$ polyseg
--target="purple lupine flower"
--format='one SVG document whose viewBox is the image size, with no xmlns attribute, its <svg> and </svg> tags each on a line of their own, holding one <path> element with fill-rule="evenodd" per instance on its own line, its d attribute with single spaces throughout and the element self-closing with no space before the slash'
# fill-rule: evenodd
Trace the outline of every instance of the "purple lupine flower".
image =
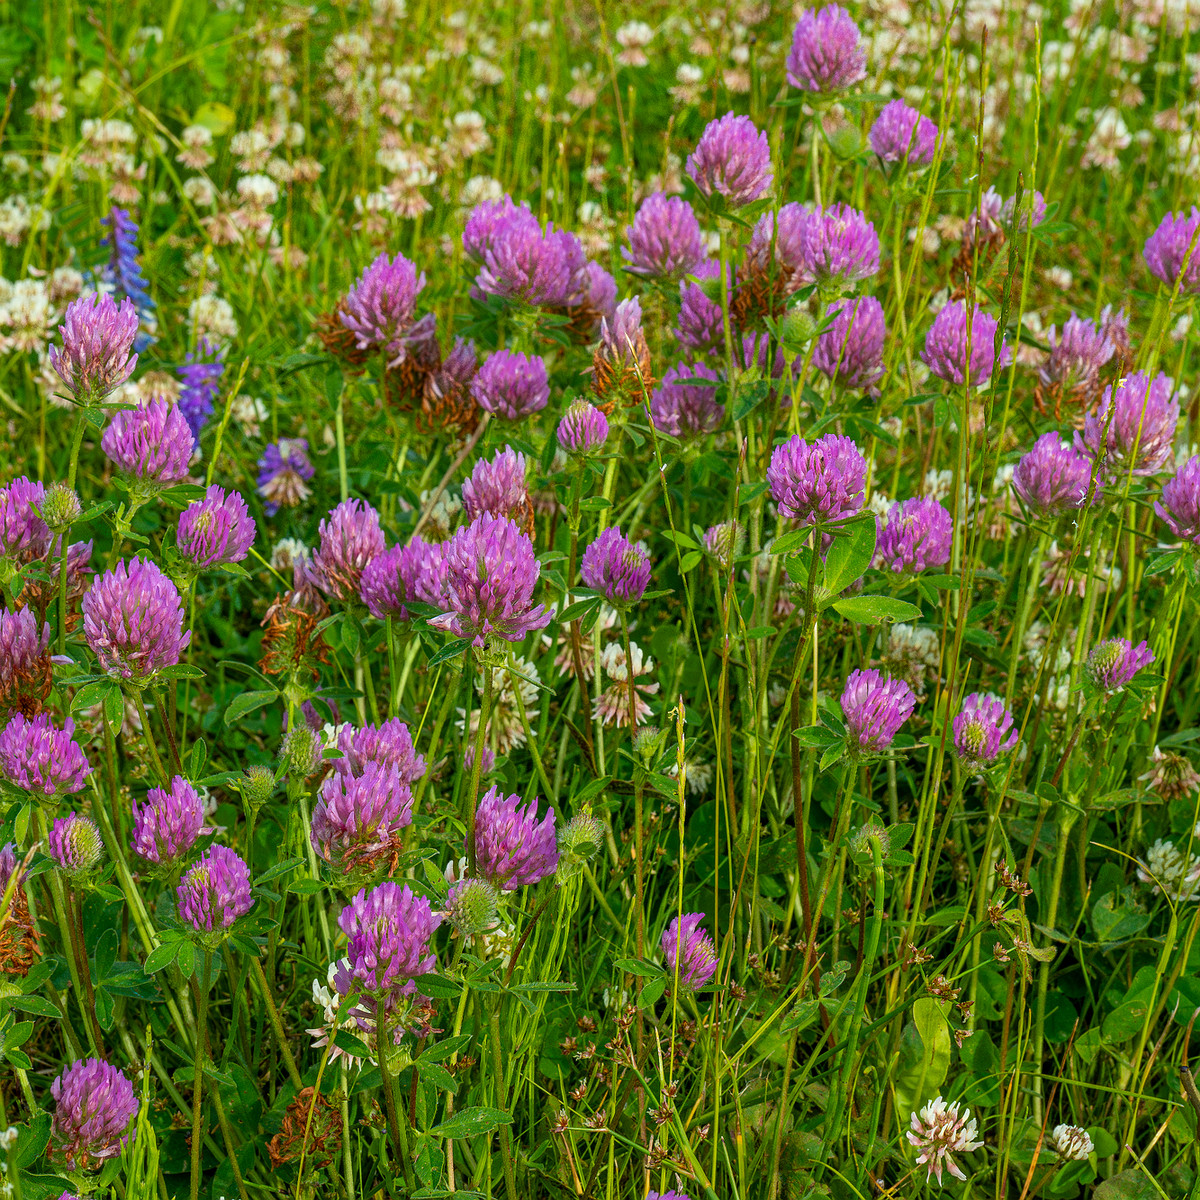
<svg viewBox="0 0 1200 1200">
<path fill-rule="evenodd" d="M 963 240 L 965 246 L 973 247 L 978 240 L 984 244 L 1002 239 L 1004 231 L 1003 218 L 1004 199 L 993 186 L 981 195 L 978 208 L 968 216 L 964 227 Z"/>
<path fill-rule="evenodd" d="M 440 606 L 445 602 L 443 546 L 438 543 L 427 543 L 417 535 L 406 545 L 396 545 L 373 558 L 364 569 L 359 583 L 359 596 L 373 616 L 382 621 L 389 616 L 402 620 L 409 620 L 408 604 L 414 601 Z"/>
<path fill-rule="evenodd" d="M 138 1116 L 140 1105 L 132 1083 L 120 1069 L 97 1058 L 83 1058 L 66 1067 L 51 1085 L 51 1093 L 56 1105 L 51 1130 L 54 1157 L 61 1156 L 71 1171 L 92 1169 L 100 1162 L 118 1156 L 128 1140 L 130 1127 Z"/>
<path fill-rule="evenodd" d="M 718 965 L 718 954 L 712 937 L 700 927 L 705 918 L 703 913 L 690 913 L 674 918 L 663 932 L 660 943 L 670 973 L 684 989 L 693 991 L 705 986 L 714 978 Z"/>
<path fill-rule="evenodd" d="M 434 912 L 428 898 L 414 894 L 409 886 L 387 881 L 369 890 L 360 890 L 339 916 L 338 925 L 348 938 L 346 958 L 334 982 L 344 997 L 356 986 L 377 1000 L 413 994 L 416 990 L 415 978 L 431 973 L 436 968 L 436 955 L 430 942 L 443 917 Z"/>
<path fill-rule="evenodd" d="M 311 494 L 306 482 L 312 479 L 315 469 L 309 459 L 307 438 L 288 438 L 268 445 L 258 461 L 257 492 L 265 501 L 264 507 L 268 516 L 274 516 L 281 507 L 292 507 L 301 503 Z"/>
<path fill-rule="evenodd" d="M 328 595 L 344 602 L 356 600 L 363 571 L 369 562 L 385 550 L 385 541 L 378 512 L 364 501 L 349 499 L 340 503 L 319 524 L 319 544 L 312 558 L 312 576 L 318 587 Z"/>
<path fill-rule="evenodd" d="M 31 607 L 16 610 L 0 609 L 0 716 L 13 708 L 29 714 L 36 713 L 52 687 L 52 660 L 49 651 L 51 632 L 48 622 L 40 622 Z"/>
<path fill-rule="evenodd" d="M 852 438 L 828 433 L 810 444 L 797 435 L 774 449 L 766 477 L 781 516 L 804 524 L 823 525 L 847 519 L 861 511 L 864 501 L 867 463 Z"/>
<path fill-rule="evenodd" d="M 551 612 L 542 605 L 533 605 L 532 596 L 541 571 L 529 539 L 512 520 L 485 515 L 458 529 L 445 545 L 446 612 L 430 620 L 431 627 L 452 633 L 455 637 L 471 639 L 476 647 L 482 649 L 489 637 L 519 642 L 530 630 L 543 628 L 550 621 Z"/>
<path fill-rule="evenodd" d="M 463 511 L 468 521 L 484 513 L 523 521 L 531 506 L 526 478 L 526 460 L 524 455 L 507 446 L 490 461 L 481 458 L 477 460 L 470 476 L 462 485 Z"/>
<path fill-rule="evenodd" d="M 1182 294 L 1200 294 L 1200 238 L 1196 235 L 1200 224 L 1200 211 L 1193 205 L 1190 216 L 1169 212 L 1144 244 L 1143 257 L 1150 272 L 1168 286 L 1173 288 L 1179 283 Z M 1185 273 L 1184 259 L 1188 259 Z M 1197 243 L 1193 250 L 1193 240 Z"/>
<path fill-rule="evenodd" d="M 883 164 L 904 164 L 911 168 L 928 166 L 934 158 L 938 133 L 937 124 L 901 100 L 892 100 L 881 109 L 868 135 L 870 146 Z"/>
<path fill-rule="evenodd" d="M 686 279 L 680 282 L 680 307 L 676 335 L 681 345 L 695 352 L 703 352 L 721 344 L 723 340 L 723 315 L 720 301 L 711 299 L 699 283 Z M 720 266 L 716 260 L 708 259 L 698 265 L 692 273 L 697 281 L 718 280 L 720 275 Z M 716 291 L 719 296 L 719 283 Z"/>
<path fill-rule="evenodd" d="M 132 803 L 133 823 L 132 849 L 144 862 L 169 870 L 177 868 L 194 845 L 204 827 L 204 803 L 194 786 L 182 776 L 173 776 L 169 789 L 150 788 L 143 803 Z"/>
<path fill-rule="evenodd" d="M 569 453 L 579 455 L 587 455 L 601 448 L 607 439 L 609 428 L 605 412 L 581 398 L 572 402 L 558 425 L 556 437 L 561 447 Z"/>
<path fill-rule="evenodd" d="M 94 581 L 82 601 L 85 637 L 103 670 L 113 676 L 140 685 L 165 668 L 176 665 L 192 634 L 183 631 L 183 612 L 178 588 L 155 563 L 139 558 L 121 562 Z"/>
<path fill-rule="evenodd" d="M 1170 528 L 1176 536 L 1200 547 L 1200 457 L 1193 456 L 1162 487 L 1161 500 L 1155 503 L 1155 512 Z"/>
<path fill-rule="evenodd" d="M 71 812 L 68 816 L 56 819 L 48 834 L 47 854 L 63 872 L 72 877 L 85 877 L 97 867 L 104 855 L 104 845 L 98 825 L 90 818 Z"/>
<path fill-rule="evenodd" d="M 413 793 L 394 765 L 371 761 L 361 764 L 360 772 L 334 771 L 323 781 L 311 821 L 311 843 L 317 854 L 327 862 L 337 877 L 360 878 L 386 864 L 394 865 L 402 847 L 401 830 L 412 822 Z"/>
<path fill-rule="evenodd" d="M 706 247 L 694 210 L 686 200 L 656 192 L 647 197 L 640 206 L 631 225 L 625 231 L 630 245 L 621 249 L 629 272 L 649 278 L 677 278 L 692 272 L 706 256 Z"/>
<path fill-rule="evenodd" d="M 541 822 L 537 821 L 537 798 L 533 797 L 523 806 L 519 795 L 504 796 L 498 788 L 492 786 L 478 802 L 475 830 L 475 847 L 478 875 L 506 891 L 514 891 L 520 886 L 532 885 L 556 873 L 559 857 L 555 828 L 554 810 L 550 808 Z"/>
<path fill-rule="evenodd" d="M 1141 669 L 1155 661 L 1155 656 L 1144 640 L 1135 647 L 1129 640 L 1121 637 L 1114 637 L 1099 642 L 1090 653 L 1087 662 L 1087 671 L 1094 684 L 1103 691 L 1111 693 L 1119 691 L 1136 676 Z"/>
<path fill-rule="evenodd" d="M 950 559 L 953 537 L 953 517 L 934 497 L 914 498 L 892 505 L 885 519 L 877 517 L 877 535 L 876 564 L 895 572 L 920 573 L 930 566 L 944 566 Z"/>
<path fill-rule="evenodd" d="M 1047 387 L 1061 388 L 1065 393 L 1090 391 L 1097 383 L 1100 370 L 1116 353 L 1116 346 L 1103 329 L 1088 320 L 1080 318 L 1073 313 L 1064 324 L 1060 335 L 1055 326 L 1051 326 L 1047 338 L 1050 349 L 1049 355 L 1038 371 L 1040 382 Z"/>
<path fill-rule="evenodd" d="M 1075 448 L 1102 462 L 1105 483 L 1115 482 L 1123 477 L 1156 474 L 1170 460 L 1181 407 L 1172 399 L 1173 385 L 1170 377 L 1160 373 L 1152 381 L 1146 373 L 1138 372 L 1106 388 L 1096 414 L 1086 417 L 1083 430 L 1075 435 Z"/>
<path fill-rule="evenodd" d="M 758 130 L 750 118 L 730 112 L 707 125 L 694 151 L 688 156 L 685 169 L 701 194 L 709 198 L 719 194 L 730 207 L 741 207 L 758 199 L 768 192 L 773 178 L 769 144 L 766 133 Z"/>
<path fill-rule="evenodd" d="M 410 341 L 430 333 L 431 323 L 428 318 L 414 323 L 416 300 L 426 281 L 425 272 L 418 273 L 415 265 L 398 252 L 393 259 L 385 253 L 380 254 L 361 274 L 338 308 L 338 315 L 344 327 L 353 333 L 359 350 L 383 352 L 389 367 L 395 367 L 405 360 Z"/>
<path fill-rule="evenodd" d="M 531 221 L 536 227 L 537 222 L 525 202 L 519 206 L 506 194 L 499 200 L 482 202 L 472 209 L 466 220 L 462 240 L 464 250 L 468 256 L 478 262 L 482 262 L 498 229 L 512 218 Z"/>
<path fill-rule="evenodd" d="M 214 843 L 184 875 L 176 890 L 179 917 L 199 932 L 220 934 L 253 909 L 249 868 L 242 858 L 229 847 Z"/>
<path fill-rule="evenodd" d="M 1026 506 L 1037 515 L 1050 517 L 1085 506 L 1092 483 L 1092 462 L 1054 431 L 1041 436 L 1030 450 L 1018 462 L 1013 475 L 1013 489 Z"/>
<path fill-rule="evenodd" d="M 680 439 L 690 439 L 703 436 L 718 429 L 724 420 L 725 408 L 716 401 L 716 386 L 719 381 L 718 373 L 701 362 L 691 363 L 684 362 L 669 368 L 651 399 L 650 412 L 655 427 L 662 432 Z"/>
<path fill-rule="evenodd" d="M 872 386 L 884 373 L 883 353 L 886 337 L 886 329 L 883 306 L 875 297 L 860 297 L 853 299 L 847 298 L 835 302 L 826 309 L 826 315 L 836 314 L 830 324 L 818 337 L 813 353 L 813 365 L 829 378 L 844 387 L 854 390 L 864 390 Z"/>
<path fill-rule="evenodd" d="M 0 558 L 11 560 L 18 565 L 24 565 L 45 557 L 51 547 L 52 532 L 40 513 L 45 501 L 45 489 L 41 483 L 19 476 L 0 490 Z"/>
<path fill-rule="evenodd" d="M 226 493 L 220 486 L 212 485 L 207 489 L 204 499 L 191 503 L 180 515 L 177 527 L 176 542 L 180 556 L 196 569 L 200 569 L 240 562 L 246 558 L 254 541 L 256 526 L 241 495 L 236 492 Z"/>
<path fill-rule="evenodd" d="M 338 772 L 361 775 L 367 765 L 374 764 L 395 769 L 403 783 L 411 786 L 425 774 L 426 758 L 416 752 L 408 726 L 398 718 L 392 718 L 377 726 L 367 725 L 357 729 L 347 725 L 342 726 L 338 735 L 338 747 L 344 757 L 333 761 L 332 766 Z"/>
<path fill-rule="evenodd" d="M 101 439 L 101 448 L 110 461 L 120 470 L 143 485 L 171 485 L 186 479 L 194 445 L 193 433 L 177 404 L 160 398 L 148 400 L 135 409 L 115 412 Z"/>
<path fill-rule="evenodd" d="M 202 336 L 194 353 L 189 352 L 183 365 L 176 368 L 182 384 L 178 405 L 193 435 L 194 445 L 198 446 L 201 433 L 214 411 L 220 380 L 224 370 L 224 351 L 217 341 Z"/>
<path fill-rule="evenodd" d="M 153 311 L 156 306 L 146 290 L 148 285 L 140 266 L 136 239 L 140 226 L 132 221 L 127 210 L 113 205 L 107 217 L 101 218 L 100 223 L 108 228 L 109 234 L 101 240 L 101 244 L 111 247 L 110 259 L 101 270 L 101 279 L 133 302 L 144 324 L 153 325 Z M 151 339 L 143 335 L 140 340 L 145 344 L 134 346 L 140 352 Z"/>
<path fill-rule="evenodd" d="M 504 298 L 517 299 L 535 306 L 558 308 L 570 306 L 579 291 L 578 277 L 585 268 L 587 259 L 576 235 L 548 224 L 544 231 L 533 217 L 523 215 L 518 211 L 496 226 L 483 256 L 483 265 L 476 277 L 475 285 L 482 293 Z"/>
<path fill-rule="evenodd" d="M 0 733 L 0 773 L 13 786 L 29 793 L 50 797 L 74 793 L 82 789 L 91 769 L 80 746 L 74 740 L 74 722 L 70 717 L 66 718 L 62 729 L 57 728 L 48 712 L 30 718 L 18 713 L 13 715 Z"/>
<path fill-rule="evenodd" d="M 888 750 L 900 728 L 912 713 L 916 700 L 913 690 L 902 680 L 890 678 L 873 669 L 853 671 L 847 679 L 841 698 L 841 704 L 848 732 L 848 749 L 857 754 L 876 754 Z"/>
<path fill-rule="evenodd" d="M 967 381 L 975 386 L 988 382 L 995 364 L 995 335 L 998 325 L 996 318 L 978 308 L 974 310 L 968 334 L 966 305 L 962 300 L 945 304 L 937 315 L 926 336 L 925 345 L 920 357 L 934 375 L 952 384 L 960 385 Z M 1005 360 L 1005 351 L 1002 343 L 1001 366 Z"/>
<path fill-rule="evenodd" d="M 1028 232 L 1031 226 L 1036 227 L 1044 221 L 1047 209 L 1046 202 L 1042 193 L 1035 190 L 1031 192 L 1027 190 L 1021 194 L 1019 204 L 1020 211 L 1018 216 L 1018 201 L 1016 195 L 1006 199 L 1001 210 L 1001 221 L 1006 231 L 1011 235 Z"/>
<path fill-rule="evenodd" d="M 625 608 L 637 603 L 645 592 L 651 577 L 651 567 L 648 554 L 641 544 L 632 543 L 622 535 L 619 527 L 609 526 L 584 551 L 580 565 L 580 575 L 584 585 L 602 594 L 614 607 Z"/>
<path fill-rule="evenodd" d="M 791 48 L 786 61 L 787 78 L 790 85 L 800 90 L 818 93 L 828 93 L 846 89 L 866 77 L 866 51 L 860 44 L 860 31 L 848 12 L 837 4 L 829 4 L 817 11 L 807 10 L 801 15 L 794 29 Z"/>
<path fill-rule="evenodd" d="M 576 279 L 578 290 L 567 309 L 577 326 L 593 337 L 597 333 L 602 319 L 611 319 L 615 312 L 617 292 L 616 282 L 612 275 L 596 262 L 589 260 Z"/>
<path fill-rule="evenodd" d="M 954 745 L 956 753 L 965 770 L 973 773 L 993 764 L 1001 754 L 1010 751 L 1017 743 L 1018 731 L 1013 728 L 1013 716 L 1000 698 L 992 694 L 976 692 L 964 697 L 962 707 L 953 722 Z"/>
<path fill-rule="evenodd" d="M 51 345 L 49 349 L 50 365 L 80 405 L 97 405 L 129 379 L 139 357 L 131 350 L 138 331 L 139 319 L 135 304 L 126 296 L 119 307 L 109 295 L 102 293 L 86 293 L 67 306 L 61 328 L 62 348 Z"/>
<path fill-rule="evenodd" d="M 880 254 L 879 239 L 874 227 L 864 214 L 848 205 L 839 203 L 825 208 L 816 208 L 806 213 L 800 225 L 800 249 L 809 277 L 824 286 L 842 288 L 875 275 L 879 269 Z"/>
<path fill-rule="evenodd" d="M 765 280 L 773 276 L 778 290 L 784 297 L 816 281 L 804 250 L 804 233 L 810 214 L 807 207 L 795 201 L 782 206 L 777 215 L 770 211 L 763 213 L 756 223 L 746 248 L 740 275 L 747 281 Z"/>
<path fill-rule="evenodd" d="M 539 411 L 548 405 L 550 392 L 545 360 L 541 357 L 508 350 L 499 350 L 488 357 L 471 380 L 469 393 L 480 407 L 498 417 L 515 421 Z"/>
</svg>

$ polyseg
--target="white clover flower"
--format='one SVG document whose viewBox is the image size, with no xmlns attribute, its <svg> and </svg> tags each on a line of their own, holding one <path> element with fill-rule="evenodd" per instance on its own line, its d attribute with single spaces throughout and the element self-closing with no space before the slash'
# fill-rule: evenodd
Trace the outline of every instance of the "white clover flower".
<svg viewBox="0 0 1200 1200">
<path fill-rule="evenodd" d="M 1066 1124 L 1058 1124 L 1052 1131 L 1048 1139 L 1050 1146 L 1063 1161 L 1083 1161 L 1094 1151 L 1094 1143 L 1084 1128 Z"/>
<path fill-rule="evenodd" d="M 968 1108 L 960 1114 L 958 1102 L 948 1103 L 939 1096 L 911 1115 L 911 1128 L 906 1135 L 911 1145 L 918 1150 L 917 1165 L 926 1165 L 929 1178 L 936 1177 L 940 1186 L 944 1169 L 957 1179 L 966 1181 L 967 1176 L 951 1157 L 952 1153 L 968 1153 L 983 1146 L 982 1140 L 977 1140 L 978 1127 Z"/>
</svg>

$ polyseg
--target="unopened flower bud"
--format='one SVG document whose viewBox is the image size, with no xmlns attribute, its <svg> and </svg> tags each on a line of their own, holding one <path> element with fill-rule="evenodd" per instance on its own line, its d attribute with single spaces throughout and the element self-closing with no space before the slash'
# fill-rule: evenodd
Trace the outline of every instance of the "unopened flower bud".
<svg viewBox="0 0 1200 1200">
<path fill-rule="evenodd" d="M 41 506 L 42 519 L 53 532 L 61 532 L 78 520 L 82 513 L 82 507 L 77 493 L 64 483 L 59 482 L 52 485 L 47 489 Z"/>
<path fill-rule="evenodd" d="M 317 772 L 323 761 L 323 745 L 319 735 L 312 730 L 303 721 L 299 721 L 289 729 L 282 742 L 280 753 L 280 759 L 286 773 L 295 783 L 308 778 Z"/>
<path fill-rule="evenodd" d="M 446 919 L 462 936 L 478 936 L 488 932 L 496 926 L 499 891 L 495 885 L 484 879 L 471 878 L 459 881 L 451 887 L 447 900 Z"/>
<path fill-rule="evenodd" d="M 780 337 L 783 347 L 787 350 L 797 353 L 804 349 L 815 336 L 816 324 L 812 317 L 801 307 L 797 306 L 788 310 L 780 324 Z"/>
<path fill-rule="evenodd" d="M 654 764 L 662 752 L 664 741 L 664 732 L 657 727 L 649 726 L 644 726 L 637 729 L 633 740 L 634 750 L 640 757 L 644 765 L 648 768 Z"/>
<path fill-rule="evenodd" d="M 559 877 L 565 881 L 580 873 L 585 865 L 599 853 L 604 840 L 604 825 L 599 819 L 586 812 L 572 818 L 563 828 L 559 836 Z"/>
<path fill-rule="evenodd" d="M 256 812 L 271 798 L 275 785 L 275 775 L 270 767 L 263 765 L 254 765 L 246 768 L 240 785 L 244 803 L 251 811 Z"/>
<path fill-rule="evenodd" d="M 852 859 L 860 866 L 870 866 L 874 859 L 872 843 L 878 843 L 881 859 L 885 859 L 891 848 L 891 835 L 887 828 L 877 823 L 871 822 L 864 825 L 852 834 L 849 843 L 849 852 Z"/>
<path fill-rule="evenodd" d="M 847 123 L 839 126 L 826 134 L 826 139 L 836 157 L 843 159 L 850 159 L 861 153 L 864 148 L 864 139 L 859 129 L 853 124 Z"/>
</svg>

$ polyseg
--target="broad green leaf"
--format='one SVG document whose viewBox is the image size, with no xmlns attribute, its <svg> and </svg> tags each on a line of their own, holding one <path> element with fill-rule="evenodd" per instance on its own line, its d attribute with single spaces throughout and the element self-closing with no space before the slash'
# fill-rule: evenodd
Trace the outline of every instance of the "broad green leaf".
<svg viewBox="0 0 1200 1200">
<path fill-rule="evenodd" d="M 921 615 L 921 609 L 908 602 L 889 597 L 874 595 L 862 595 L 845 598 L 834 603 L 833 607 L 842 616 L 853 622 L 868 624 L 878 624 L 884 621 L 910 621 L 918 619 Z"/>
<path fill-rule="evenodd" d="M 472 1107 L 461 1110 L 448 1119 L 430 1130 L 431 1134 L 442 1137 L 463 1138 L 472 1137 L 491 1132 L 503 1125 L 512 1123 L 512 1116 L 501 1110 L 484 1107 Z"/>
</svg>

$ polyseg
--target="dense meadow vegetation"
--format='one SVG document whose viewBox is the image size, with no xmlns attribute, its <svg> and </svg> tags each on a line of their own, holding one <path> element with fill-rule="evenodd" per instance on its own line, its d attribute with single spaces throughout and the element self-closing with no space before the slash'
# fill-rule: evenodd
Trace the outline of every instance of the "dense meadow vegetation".
<svg viewBox="0 0 1200 1200">
<path fill-rule="evenodd" d="M 9 2 L 0 21 L 0 427 L 0 1194 L 20 1200 L 493 1196 L 510 1200 L 800 1200 L 807 1197 L 1170 1200 L 1200 1197 L 1200 1095 L 1189 1065 L 1200 1000 L 1199 470 L 1193 315 L 1200 277 L 1196 0 L 882 0 L 839 8 L 749 0 L 608 4 L 602 0 Z"/>
</svg>

